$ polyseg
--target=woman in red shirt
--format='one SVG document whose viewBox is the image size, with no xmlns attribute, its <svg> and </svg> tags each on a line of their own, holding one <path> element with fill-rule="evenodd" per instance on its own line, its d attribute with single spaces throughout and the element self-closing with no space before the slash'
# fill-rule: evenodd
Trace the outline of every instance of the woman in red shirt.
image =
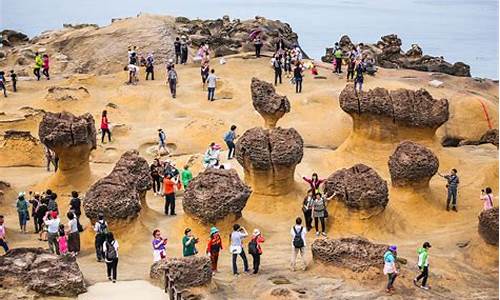
<svg viewBox="0 0 500 300">
<path fill-rule="evenodd" d="M 111 141 L 111 133 L 109 129 L 109 122 L 107 116 L 107 111 L 105 110 L 103 110 L 101 119 L 101 123 L 100 127 L 102 135 L 101 138 L 101 142 L 104 143 L 104 139 L 107 132 L 108 135 L 108 139 L 110 143 Z"/>
<path fill-rule="evenodd" d="M 43 67 L 42 74 L 46 76 L 47 80 L 50 80 L 49 71 L 49 58 L 47 54 L 44 54 L 42 60 L 43 62 L 42 69 Z"/>
<path fill-rule="evenodd" d="M 259 269 L 260 263 L 260 256 L 261 256 L 263 252 L 260 244 L 264 242 L 265 240 L 261 233 L 258 229 L 254 229 L 252 238 L 249 243 L 248 248 L 249 246 L 249 253 L 252 255 L 253 259 L 253 274 L 257 274 Z"/>
</svg>

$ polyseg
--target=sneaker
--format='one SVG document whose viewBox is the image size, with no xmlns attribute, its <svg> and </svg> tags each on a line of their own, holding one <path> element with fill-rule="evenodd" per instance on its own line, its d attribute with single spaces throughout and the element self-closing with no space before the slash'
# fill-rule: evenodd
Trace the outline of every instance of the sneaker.
<svg viewBox="0 0 500 300">
<path fill-rule="evenodd" d="M 110 277 L 108 277 L 108 280 L 111 281 L 113 279 Z"/>
<path fill-rule="evenodd" d="M 328 235 L 324 232 L 321 232 L 321 235 L 325 237 Z"/>
<path fill-rule="evenodd" d="M 116 283 L 116 280 L 114 279 L 111 281 L 114 283 Z"/>
<path fill-rule="evenodd" d="M 317 238 L 320 234 L 319 232 L 316 232 L 316 233 Z"/>
<path fill-rule="evenodd" d="M 428 286 L 421 286 L 421 288 L 425 290 L 429 290 L 431 288 Z"/>
</svg>

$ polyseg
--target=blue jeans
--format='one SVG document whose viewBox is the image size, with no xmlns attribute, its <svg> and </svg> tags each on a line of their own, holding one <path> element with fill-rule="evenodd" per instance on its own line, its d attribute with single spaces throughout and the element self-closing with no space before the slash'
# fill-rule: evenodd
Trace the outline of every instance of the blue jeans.
<svg viewBox="0 0 500 300">
<path fill-rule="evenodd" d="M 24 211 L 19 211 L 21 212 L 18 212 L 19 221 L 19 225 L 22 226 L 26 225 L 28 217 L 28 212 Z"/>
<path fill-rule="evenodd" d="M 3 248 L 6 253 L 9 249 L 9 246 L 8 248 L 7 242 L 6 242 L 2 239 L 0 239 L 0 246 L 3 247 Z"/>
<path fill-rule="evenodd" d="M 215 91 L 215 87 L 208 87 L 208 100 L 213 101 L 214 99 Z"/>
<path fill-rule="evenodd" d="M 451 201 L 451 207 L 455 207 L 456 209 L 457 195 L 457 187 L 453 187 L 449 186 L 448 188 L 447 203 L 447 207 L 449 207 Z"/>
</svg>

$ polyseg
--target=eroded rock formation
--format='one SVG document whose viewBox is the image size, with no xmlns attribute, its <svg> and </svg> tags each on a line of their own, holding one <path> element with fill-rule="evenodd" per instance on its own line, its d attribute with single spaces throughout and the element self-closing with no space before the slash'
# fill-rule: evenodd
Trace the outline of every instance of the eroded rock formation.
<svg viewBox="0 0 500 300">
<path fill-rule="evenodd" d="M 399 144 L 389 159 L 388 164 L 391 177 L 392 186 L 405 186 L 428 187 L 429 181 L 437 172 L 439 167 L 439 161 L 435 154 L 428 148 L 420 144 L 409 141 L 404 141 Z"/>
<path fill-rule="evenodd" d="M 155 280 L 164 281 L 164 275 L 166 271 L 173 280 L 176 287 L 181 289 L 206 285 L 211 282 L 212 277 L 211 262 L 209 258 L 205 256 L 192 256 L 179 258 L 173 257 L 164 259 L 154 263 L 151 267 L 150 272 L 150 277 Z"/>
<path fill-rule="evenodd" d="M 438 72 L 458 76 L 470 77 L 470 66 L 462 62 L 457 62 L 453 64 L 445 61 L 443 57 L 436 57 L 423 54 L 421 47 L 416 44 L 412 44 L 411 48 L 405 53 L 401 48 L 402 42 L 400 38 L 395 34 L 382 36 L 380 41 L 375 44 L 367 44 L 361 43 L 354 45 L 351 41 L 348 36 L 342 36 L 339 42 L 339 45 L 344 53 L 346 54 L 358 45 L 362 51 L 363 56 L 374 60 L 377 65 L 386 68 L 397 68 L 412 69 L 420 71 L 433 72 Z M 326 48 L 326 54 L 321 58 L 325 62 L 332 62 L 333 58 L 333 48 Z"/>
<path fill-rule="evenodd" d="M 6 167 L 21 166 L 30 166 L 37 167 L 44 166 L 45 162 L 44 157 L 44 150 L 39 140 L 32 136 L 29 131 L 8 130 L 4 134 L 3 138 L 0 142 L 0 166 Z"/>
<path fill-rule="evenodd" d="M 266 128 L 275 128 L 278 120 L 286 113 L 290 112 L 290 103 L 286 96 L 283 96 L 276 94 L 274 86 L 270 83 L 258 79 L 254 77 L 251 82 L 251 90 L 253 105 L 256 110 L 264 119 Z"/>
<path fill-rule="evenodd" d="M 212 224 L 232 214 L 237 218 L 241 217 L 241 213 L 251 193 L 251 189 L 241 181 L 236 171 L 232 169 L 228 170 L 214 169 L 206 169 L 192 180 L 184 192 L 183 208 L 186 213 L 205 224 Z"/>
<path fill-rule="evenodd" d="M 236 146 L 236 157 L 239 163 L 243 166 L 245 174 L 245 181 L 252 186 L 252 190 L 257 194 L 276 195 L 285 194 L 289 192 L 294 180 L 294 173 L 296 165 L 301 162 L 303 155 L 303 140 L 299 133 L 293 128 L 285 129 L 281 128 L 267 129 L 257 127 L 247 130 L 238 140 Z"/>
<path fill-rule="evenodd" d="M 477 145 L 486 144 L 490 143 L 494 145 L 498 148 L 499 146 L 499 130 L 497 129 L 490 129 L 484 133 L 480 138 L 479 140 L 465 140 L 455 139 L 456 143 L 454 143 L 451 145 L 447 145 L 443 142 L 444 146 L 454 146 L 473 145 Z"/>
<path fill-rule="evenodd" d="M 29 41 L 29 39 L 27 35 L 23 33 L 14 30 L 6 29 L 0 32 L 2 38 L 2 42 L 3 46 L 10 47 L 25 43 Z"/>
<path fill-rule="evenodd" d="M 86 287 L 82 273 L 74 257 L 68 255 L 60 256 L 52 254 L 41 248 L 16 248 L 11 250 L 0 258 L 0 286 L 5 288 L 19 286 L 34 291 L 43 296 L 52 296 L 75 297 L 82 293 L 86 292 Z"/>
<path fill-rule="evenodd" d="M 83 99 L 89 97 L 89 92 L 86 88 L 82 86 L 76 87 L 63 87 L 53 86 L 48 89 L 47 94 L 45 98 L 48 100 L 59 101 L 73 101 Z"/>
<path fill-rule="evenodd" d="M 383 266 L 384 262 L 382 258 L 389 245 L 377 244 L 371 242 L 366 239 L 359 237 L 349 237 L 351 238 L 331 239 L 315 239 L 311 246 L 312 254 L 315 261 L 330 265 L 337 267 L 348 269 L 354 272 L 364 272 L 370 270 L 372 267 L 380 270 Z"/>
<path fill-rule="evenodd" d="M 141 209 L 145 204 L 145 193 L 153 186 L 148 163 L 144 158 L 140 157 L 138 151 L 132 150 L 124 153 L 116 164 L 110 174 L 99 180 L 90 187 L 85 196 L 83 201 L 83 205 L 86 216 L 93 221 L 97 220 L 98 213 L 103 213 L 107 221 L 111 222 L 123 220 L 129 220 L 137 217 Z"/>
<path fill-rule="evenodd" d="M 495 208 L 489 209 L 481 212 L 479 216 L 478 232 L 487 244 L 498 245 L 499 239 L 499 208 L 497 207 Z"/>
<path fill-rule="evenodd" d="M 96 148 L 96 132 L 94 119 L 89 112 L 80 116 L 76 116 L 68 112 L 56 113 L 46 112 L 43 118 L 39 125 L 39 137 L 41 142 L 49 148 L 53 150 L 59 158 L 59 165 L 58 172 L 61 173 L 77 172 L 90 174 L 89 163 L 89 158 L 90 152 Z"/>
<path fill-rule="evenodd" d="M 330 175 L 324 183 L 324 192 L 327 197 L 332 196 L 335 192 L 335 198 L 343 201 L 348 208 L 359 209 L 385 208 L 389 200 L 387 182 L 380 177 L 375 170 L 363 164 L 357 164 L 348 169 L 344 168 L 339 170 Z"/>
</svg>

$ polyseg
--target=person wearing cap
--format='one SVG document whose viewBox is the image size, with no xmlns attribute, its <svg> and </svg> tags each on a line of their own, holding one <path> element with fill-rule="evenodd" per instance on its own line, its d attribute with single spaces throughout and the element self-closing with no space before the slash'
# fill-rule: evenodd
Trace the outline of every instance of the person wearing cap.
<svg viewBox="0 0 500 300">
<path fill-rule="evenodd" d="M 388 276 L 388 281 L 386 289 L 386 293 L 390 293 L 394 291 L 394 282 L 398 274 L 396 266 L 396 264 L 397 246 L 393 245 L 388 248 L 383 257 L 384 259 L 384 264 L 383 273 Z"/>
<path fill-rule="evenodd" d="M 261 243 L 265 242 L 265 240 L 259 229 L 254 229 L 252 237 L 249 243 L 249 252 L 252 256 L 253 260 L 253 274 L 257 274 L 259 270 L 260 262 L 260 256 L 261 256 L 263 252 L 262 250 Z M 250 252 L 251 247 L 250 244 L 254 244 L 256 252 Z"/>
<path fill-rule="evenodd" d="M 60 220 L 56 211 L 49 211 L 44 218 L 44 222 L 47 227 L 49 252 L 54 253 L 58 255 L 60 254 L 59 249 L 58 237 L 59 231 Z"/>
<path fill-rule="evenodd" d="M 194 237 L 190 228 L 186 228 L 184 232 L 184 236 L 182 240 L 183 250 L 183 255 L 184 257 L 193 256 L 197 254 L 197 251 L 195 246 L 198 242 L 198 238 Z"/>
<path fill-rule="evenodd" d="M 26 225 L 28 218 L 29 220 L 29 215 L 28 211 L 29 203 L 25 198 L 25 194 L 24 192 L 20 192 L 18 196 L 18 198 L 16 202 L 16 209 L 18 214 L 19 220 L 20 229 L 22 233 L 26 233 Z"/>
<path fill-rule="evenodd" d="M 418 256 L 418 264 L 417 264 L 421 272 L 421 274 L 416 277 L 413 281 L 416 286 L 418 286 L 419 281 L 422 280 L 422 284 L 420 287 L 423 289 L 427 290 L 430 288 L 427 284 L 429 270 L 429 254 L 428 252 L 431 247 L 430 243 L 429 242 L 425 242 L 422 247 L 417 250 Z"/>
<path fill-rule="evenodd" d="M 218 259 L 220 251 L 223 250 L 222 241 L 218 229 L 215 227 L 211 227 L 210 232 L 210 236 L 209 240 L 207 244 L 206 254 L 210 257 L 212 274 L 213 274 L 214 276 L 217 271 Z"/>
</svg>

